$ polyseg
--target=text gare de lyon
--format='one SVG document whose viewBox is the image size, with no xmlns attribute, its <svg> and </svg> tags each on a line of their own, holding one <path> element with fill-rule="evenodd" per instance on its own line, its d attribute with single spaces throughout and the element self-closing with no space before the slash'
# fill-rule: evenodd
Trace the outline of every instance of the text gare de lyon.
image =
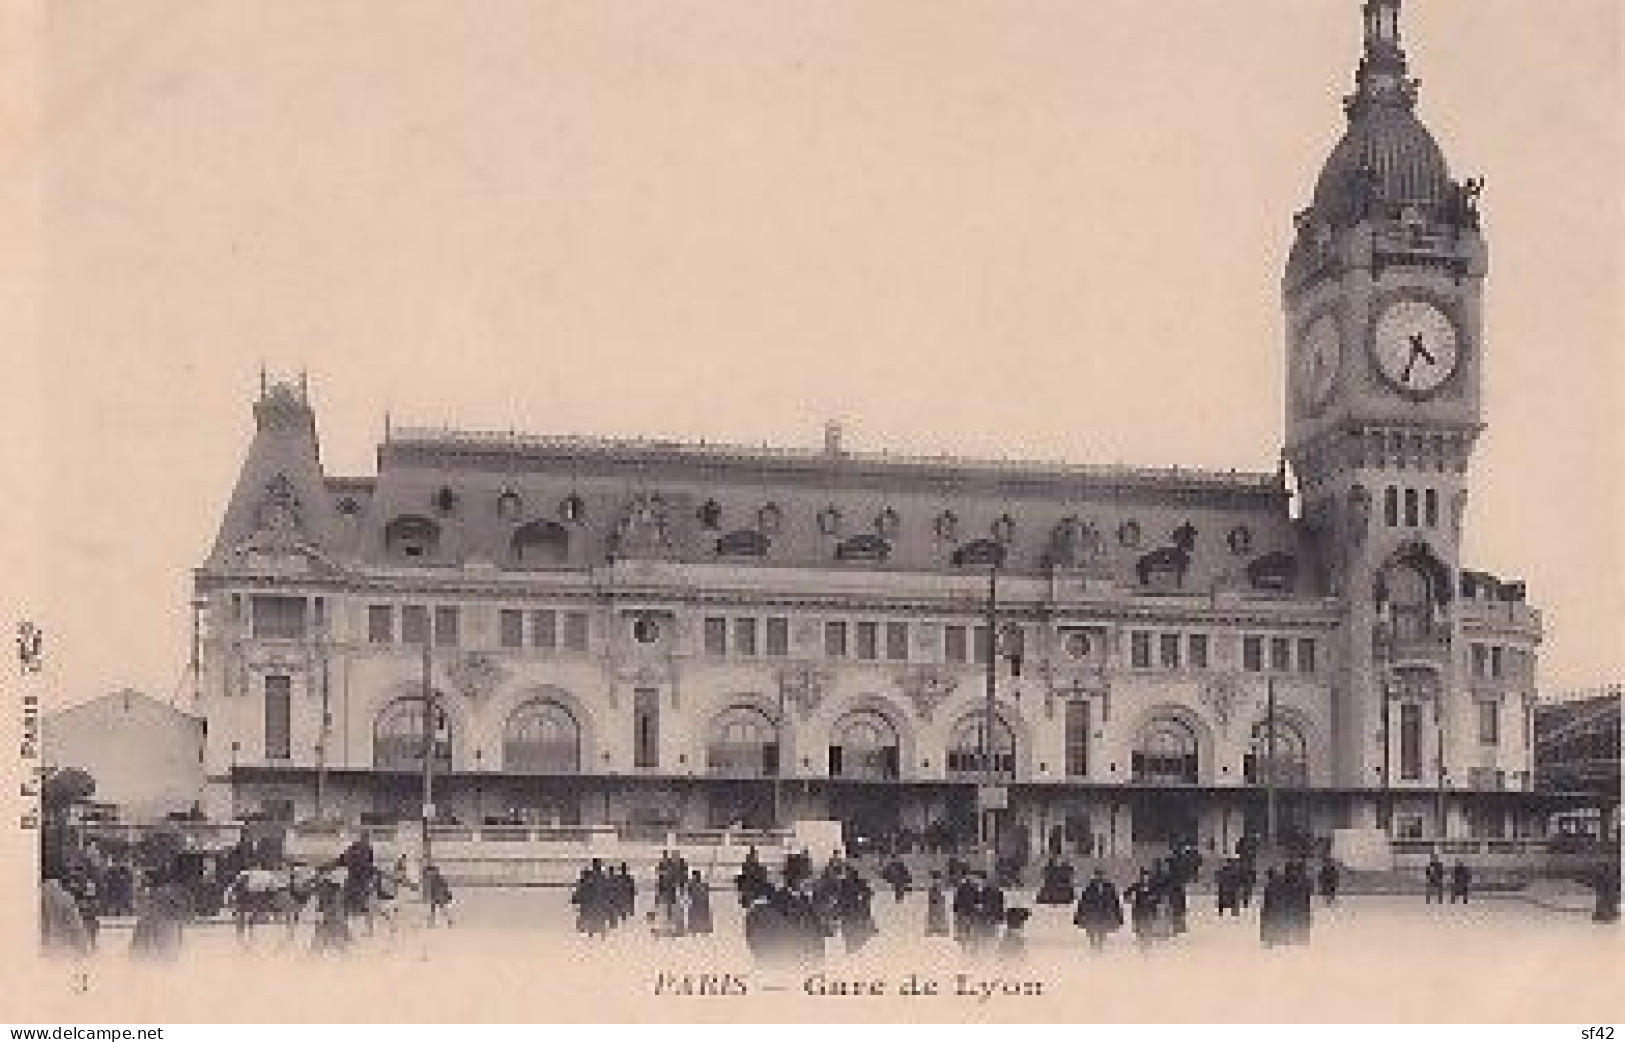
<svg viewBox="0 0 1625 1042">
<path fill-rule="evenodd" d="M 947 978 L 938 978 L 911 973 L 897 978 L 873 977 L 841 977 L 815 972 L 803 978 L 800 991 L 812 997 L 947 997 L 987 1002 L 995 998 L 1036 998 L 1045 995 L 1044 981 L 1029 979 L 983 978 L 962 971 Z M 752 990 L 773 991 L 789 990 L 780 986 L 759 985 L 754 990 L 747 976 L 736 974 L 681 974 L 659 973 L 655 979 L 653 991 L 656 996 L 691 997 L 739 997 L 751 994 Z"/>
</svg>

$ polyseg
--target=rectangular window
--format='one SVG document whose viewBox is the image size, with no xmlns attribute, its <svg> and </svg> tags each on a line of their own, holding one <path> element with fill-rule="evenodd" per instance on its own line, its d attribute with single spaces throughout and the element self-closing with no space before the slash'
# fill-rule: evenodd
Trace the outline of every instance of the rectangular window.
<svg viewBox="0 0 1625 1042">
<path fill-rule="evenodd" d="M 1415 527 L 1419 524 L 1418 511 L 1418 501 L 1417 490 L 1408 487 L 1404 492 L 1404 506 L 1405 526 L 1410 527 Z"/>
<path fill-rule="evenodd" d="M 727 640 L 728 620 L 721 617 L 707 617 L 704 621 L 703 629 L 704 649 L 706 655 L 712 657 L 724 657 L 727 653 Z"/>
<path fill-rule="evenodd" d="M 1435 489 L 1426 489 L 1424 497 L 1424 512 L 1426 526 L 1431 528 L 1438 526 L 1438 495 Z"/>
<path fill-rule="evenodd" d="M 1283 672 L 1290 669 L 1290 640 L 1282 637 L 1271 638 L 1270 645 L 1270 670 Z"/>
<path fill-rule="evenodd" d="M 1131 632 L 1131 667 L 1136 668 L 1149 668 L 1151 664 L 1151 637 L 1149 633 L 1139 631 Z"/>
<path fill-rule="evenodd" d="M 1252 672 L 1260 672 L 1263 668 L 1263 638 L 1250 635 L 1243 638 L 1243 665 L 1245 670 Z"/>
<path fill-rule="evenodd" d="M 659 720 L 659 694 L 658 690 L 639 688 L 634 693 L 634 768 L 640 770 L 652 770 L 658 768 Z"/>
<path fill-rule="evenodd" d="M 1067 777 L 1083 777 L 1088 775 L 1088 754 L 1090 723 L 1088 702 L 1080 700 L 1066 702 L 1065 719 L 1065 765 Z"/>
<path fill-rule="evenodd" d="M 845 658 L 847 654 L 847 626 L 845 622 L 839 621 L 827 621 L 825 625 L 825 652 L 827 657 L 834 658 Z"/>
<path fill-rule="evenodd" d="M 416 645 L 426 643 L 428 639 L 429 617 L 427 608 L 421 605 L 407 605 L 401 607 L 401 638 L 403 643 Z"/>
<path fill-rule="evenodd" d="M 1401 703 L 1399 716 L 1400 776 L 1403 781 L 1420 780 L 1422 771 L 1421 734 L 1421 707 L 1414 703 Z"/>
<path fill-rule="evenodd" d="M 972 632 L 972 650 L 974 661 L 978 664 L 985 664 L 989 662 L 991 657 L 991 647 L 988 628 L 984 626 L 976 626 Z"/>
<path fill-rule="evenodd" d="M 1490 675 L 1494 678 L 1500 678 L 1503 674 L 1503 650 L 1500 645 L 1490 646 L 1489 652 L 1490 656 Z"/>
<path fill-rule="evenodd" d="M 1317 665 L 1316 659 L 1317 653 L 1316 641 L 1312 638 L 1299 638 L 1298 643 L 1298 658 L 1297 665 L 1299 673 L 1316 673 Z"/>
<path fill-rule="evenodd" d="M 856 657 L 862 660 L 875 660 L 878 656 L 878 624 L 873 622 L 857 622 L 856 627 Z"/>
<path fill-rule="evenodd" d="M 1176 669 L 1180 668 L 1181 652 L 1181 639 L 1179 634 L 1161 634 L 1159 638 L 1159 661 L 1161 666 L 1166 669 Z"/>
<path fill-rule="evenodd" d="M 1385 489 L 1384 500 L 1384 508 L 1385 522 L 1388 527 L 1397 527 L 1399 522 L 1398 499 L 1398 490 L 1391 486 Z"/>
<path fill-rule="evenodd" d="M 1421 815 L 1415 814 L 1403 814 L 1398 816 L 1396 820 L 1398 836 L 1403 839 L 1422 839 L 1424 835 L 1424 823 Z"/>
<path fill-rule="evenodd" d="M 589 629 L 587 613 L 578 611 L 564 612 L 563 625 L 563 645 L 567 651 L 582 653 L 588 651 Z"/>
<path fill-rule="evenodd" d="M 968 655 L 966 627 L 958 625 L 948 625 L 943 627 L 944 641 L 944 660 L 951 663 L 963 663 L 967 661 Z"/>
<path fill-rule="evenodd" d="M 558 644 L 557 617 L 556 612 L 549 610 L 532 611 L 531 619 L 532 625 L 532 646 L 546 650 L 554 650 Z"/>
<path fill-rule="evenodd" d="M 524 617 L 522 611 L 507 609 L 501 609 L 498 616 L 499 624 L 499 643 L 501 647 L 511 649 L 523 647 L 524 642 L 523 625 Z"/>
<path fill-rule="evenodd" d="M 251 597 L 252 630 L 254 638 L 289 639 L 302 639 L 306 634 L 306 599 L 302 597 L 271 595 L 255 595 Z"/>
<path fill-rule="evenodd" d="M 435 644 L 439 646 L 459 646 L 459 609 L 452 606 L 440 606 L 435 608 L 434 620 Z"/>
<path fill-rule="evenodd" d="M 1205 634 L 1191 634 L 1188 639 L 1188 656 L 1190 668 L 1195 669 L 1207 669 L 1209 665 L 1209 637 Z"/>
<path fill-rule="evenodd" d="M 886 659 L 896 661 L 905 661 L 908 657 L 908 627 L 906 623 L 898 622 L 886 623 Z"/>
<path fill-rule="evenodd" d="M 757 656 L 757 629 L 756 619 L 747 617 L 734 619 L 734 653 L 739 656 L 752 657 Z"/>
<path fill-rule="evenodd" d="M 789 639 L 789 623 L 786 618 L 774 617 L 766 620 L 766 654 L 771 657 L 788 657 Z"/>
<path fill-rule="evenodd" d="M 1472 676 L 1477 679 L 1484 679 L 1487 675 L 1487 668 L 1488 654 L 1486 645 L 1474 643 L 1471 651 L 1472 659 Z"/>
<path fill-rule="evenodd" d="M 265 711 L 264 730 L 265 758 L 269 760 L 288 760 L 291 754 L 291 679 L 288 675 L 270 674 L 265 677 Z"/>
<path fill-rule="evenodd" d="M 377 644 L 387 644 L 393 642 L 394 632 L 394 614 L 393 607 L 389 605 L 370 605 L 368 609 L 368 624 L 369 642 Z"/>
<path fill-rule="evenodd" d="M 1485 700 L 1478 702 L 1478 727 L 1480 744 L 1493 746 L 1499 744 L 1499 702 Z"/>
</svg>

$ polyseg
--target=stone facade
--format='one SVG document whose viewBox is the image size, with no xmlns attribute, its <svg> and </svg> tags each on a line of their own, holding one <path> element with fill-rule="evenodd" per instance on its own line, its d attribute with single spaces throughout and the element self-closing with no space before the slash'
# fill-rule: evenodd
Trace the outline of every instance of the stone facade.
<svg viewBox="0 0 1625 1042">
<path fill-rule="evenodd" d="M 258 427 L 214 548 L 195 578 L 205 615 L 203 692 L 213 804 L 302 816 L 324 814 L 416 816 L 421 799 L 426 685 L 436 693 L 436 812 L 464 823 L 494 818 L 665 829 L 839 817 L 861 833 L 974 831 L 978 783 L 997 783 L 1006 840 L 1111 854 L 1187 836 L 1219 850 L 1264 821 L 1264 776 L 1274 777 L 1284 831 L 1320 835 L 1343 826 L 1493 834 L 1517 827 L 1526 789 L 1539 619 L 1519 585 L 1458 564 L 1469 455 L 1479 427 L 1480 297 L 1487 253 L 1477 228 L 1476 193 L 1455 185 L 1415 116 L 1390 0 L 1372 0 L 1351 126 L 1303 214 L 1286 278 L 1289 475 L 1011 463 L 850 452 L 831 428 L 820 451 L 393 428 L 379 449 L 376 478 L 335 477 L 322 472 L 314 416 L 301 386 L 268 383 L 255 407 Z M 1386 360 L 1393 322 L 1423 314 L 1418 301 L 1440 316 L 1436 386 Z M 991 760 L 983 754 L 990 672 L 997 714 Z"/>
</svg>

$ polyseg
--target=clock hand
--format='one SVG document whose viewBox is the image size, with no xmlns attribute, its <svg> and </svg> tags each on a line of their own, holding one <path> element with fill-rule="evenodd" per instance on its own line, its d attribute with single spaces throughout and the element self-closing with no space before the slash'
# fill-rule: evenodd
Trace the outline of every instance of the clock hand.
<svg viewBox="0 0 1625 1042">
<path fill-rule="evenodd" d="M 1436 360 L 1433 354 L 1426 349 L 1423 339 L 1423 335 L 1419 333 L 1410 335 L 1410 340 L 1413 358 L 1418 355 L 1425 359 L 1430 365 L 1437 364 Z"/>
</svg>

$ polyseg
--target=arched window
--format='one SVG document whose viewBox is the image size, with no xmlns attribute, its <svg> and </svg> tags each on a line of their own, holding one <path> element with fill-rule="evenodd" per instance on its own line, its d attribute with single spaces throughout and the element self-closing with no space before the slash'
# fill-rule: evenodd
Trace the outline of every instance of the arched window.
<svg viewBox="0 0 1625 1042">
<path fill-rule="evenodd" d="M 1429 580 L 1425 573 L 1413 564 L 1402 562 L 1391 567 L 1386 578 L 1387 595 L 1392 618 L 1395 639 L 1415 639 L 1425 636 L 1431 628 L 1433 594 Z"/>
<path fill-rule="evenodd" d="M 1399 522 L 1399 493 L 1396 487 L 1390 486 L 1385 489 L 1384 496 L 1384 516 L 1385 524 L 1389 527 L 1397 527 Z"/>
<path fill-rule="evenodd" d="M 520 705 L 509 717 L 503 736 L 503 769 L 512 772 L 547 773 L 575 773 L 581 769 L 581 740 L 579 723 L 566 707 L 552 700 L 537 700 Z"/>
<path fill-rule="evenodd" d="M 1153 720 L 1142 732 L 1132 755 L 1132 772 L 1134 781 L 1155 784 L 1196 784 L 1199 776 L 1199 753 L 1196 735 L 1188 724 L 1174 717 L 1160 717 Z"/>
<path fill-rule="evenodd" d="M 426 745 L 424 727 L 426 714 L 424 700 L 418 696 L 395 700 L 385 707 L 374 723 L 374 768 L 381 771 L 422 771 Z M 436 703 L 434 753 L 436 770 L 448 771 L 452 768 L 451 733 L 448 718 L 443 708 Z"/>
<path fill-rule="evenodd" d="M 439 553 L 440 527 L 430 519 L 415 515 L 404 515 L 396 518 L 387 524 L 384 531 L 385 552 L 390 558 L 412 560 L 433 558 Z"/>
<path fill-rule="evenodd" d="M 951 732 L 948 746 L 946 767 L 949 775 L 980 777 L 985 771 L 984 749 L 991 745 L 992 769 L 997 776 L 1013 777 L 1015 773 L 1015 741 L 1012 729 L 1002 717 L 995 717 L 991 743 L 984 744 L 984 737 L 987 733 L 987 719 L 985 713 L 974 713 L 961 720 Z"/>
<path fill-rule="evenodd" d="M 1308 784 L 1308 753 L 1306 741 L 1301 730 L 1292 722 L 1276 717 L 1274 728 L 1274 755 L 1272 760 L 1270 754 L 1270 729 L 1268 720 L 1259 721 L 1252 729 L 1249 751 L 1244 759 L 1244 777 L 1249 784 L 1267 784 L 1273 781 L 1276 785 L 1304 786 Z"/>
<path fill-rule="evenodd" d="M 545 565 L 562 563 L 567 559 L 569 547 L 569 533 L 565 526 L 553 521 L 532 521 L 516 529 L 511 537 L 510 546 L 514 562 L 521 566 Z"/>
<path fill-rule="evenodd" d="M 1427 527 L 1437 527 L 1439 519 L 1439 508 L 1438 494 L 1435 489 L 1429 488 L 1424 491 L 1424 517 Z"/>
<path fill-rule="evenodd" d="M 859 711 L 843 717 L 834 727 L 829 752 L 829 773 L 831 777 L 855 779 L 885 780 L 899 778 L 899 744 L 896 730 L 886 718 L 874 711 Z"/>
<path fill-rule="evenodd" d="M 708 771 L 713 774 L 744 777 L 771 777 L 778 773 L 779 750 L 777 728 L 772 719 L 759 709 L 749 706 L 735 706 L 726 710 L 712 721 L 707 752 Z"/>
</svg>

